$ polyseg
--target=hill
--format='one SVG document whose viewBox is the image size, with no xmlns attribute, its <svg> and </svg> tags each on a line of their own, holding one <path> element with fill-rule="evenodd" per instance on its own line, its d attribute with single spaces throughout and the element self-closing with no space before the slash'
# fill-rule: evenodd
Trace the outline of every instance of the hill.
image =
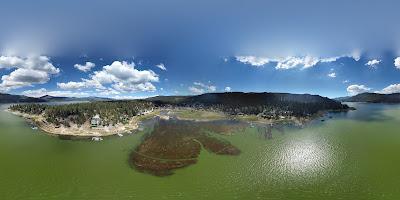
<svg viewBox="0 0 400 200">
<path fill-rule="evenodd" d="M 41 97 L 36 98 L 34 97 L 30 97 L 22 95 L 15 95 L 3 93 L 0 93 L 0 103 L 28 103 L 49 102 L 56 102 L 77 101 L 87 101 L 91 102 L 96 101 L 109 101 L 114 100 L 109 98 L 95 97 L 58 97 L 47 95 L 45 95 Z"/>
<path fill-rule="evenodd" d="M 97 101 L 107 101 L 114 100 L 109 98 L 95 97 L 58 97 L 47 95 L 43 96 L 38 98 L 41 99 L 45 101 L 46 102 L 58 102 L 75 101 L 90 101 L 88 102 Z"/>
<path fill-rule="evenodd" d="M 400 103 L 400 93 L 387 94 L 371 93 L 363 93 L 353 96 L 349 97 L 345 97 L 337 98 L 336 100 L 343 102 L 359 102 L 378 103 Z"/>
<path fill-rule="evenodd" d="M 272 110 L 290 112 L 296 115 L 305 115 L 317 113 L 318 111 L 331 110 L 338 110 L 349 109 L 349 107 L 337 101 L 324 97 L 318 95 L 302 94 L 276 93 L 254 93 L 232 92 L 226 93 L 210 93 L 194 96 L 176 96 L 172 97 L 164 96 L 153 97 L 145 100 L 150 101 L 157 105 L 171 105 L 188 107 L 212 107 L 231 113 L 236 113 L 241 112 L 247 114 L 257 114 L 265 110 Z"/>
<path fill-rule="evenodd" d="M 45 102 L 45 100 L 37 98 L 29 97 L 22 95 L 14 95 L 2 93 L 0 93 L 0 103 L 17 103 L 34 102 Z"/>
</svg>

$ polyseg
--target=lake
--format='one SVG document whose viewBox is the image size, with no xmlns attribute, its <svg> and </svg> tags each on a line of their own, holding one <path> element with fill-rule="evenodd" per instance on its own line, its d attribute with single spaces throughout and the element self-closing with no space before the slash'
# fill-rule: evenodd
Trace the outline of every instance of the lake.
<svg viewBox="0 0 400 200">
<path fill-rule="evenodd" d="M 325 121 L 317 120 L 302 128 L 284 127 L 284 131 L 273 128 L 272 139 L 267 139 L 254 127 L 249 127 L 230 135 L 218 135 L 240 150 L 240 155 L 217 155 L 202 148 L 197 163 L 175 171 L 172 175 L 160 177 L 138 171 L 131 167 L 129 154 L 142 142 L 142 137 L 152 129 L 148 128 L 141 132 L 121 137 L 109 137 L 100 142 L 85 140 L 64 140 L 45 134 L 39 130 L 33 130 L 23 119 L 3 111 L 5 106 L 1 106 L 0 119 L 0 199 L 186 199 L 308 199 L 400 199 L 400 105 L 352 103 L 357 110 L 346 113 L 329 114 Z"/>
</svg>

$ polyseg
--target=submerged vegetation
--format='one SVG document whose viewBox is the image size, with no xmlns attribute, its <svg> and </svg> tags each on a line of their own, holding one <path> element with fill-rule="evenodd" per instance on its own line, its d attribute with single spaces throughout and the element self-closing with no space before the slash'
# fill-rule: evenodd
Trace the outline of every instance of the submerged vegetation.
<svg viewBox="0 0 400 200">
<path fill-rule="evenodd" d="M 236 155 L 240 154 L 240 150 L 228 142 L 220 138 L 215 137 L 210 133 L 226 134 L 230 132 L 237 131 L 244 127 L 240 124 L 231 124 L 227 125 L 217 124 L 210 122 L 197 122 L 177 120 L 168 121 L 164 120 L 160 120 L 155 126 L 153 131 L 149 135 L 145 136 L 143 142 L 132 151 L 130 158 L 130 162 L 133 167 L 140 171 L 149 173 L 154 175 L 161 176 L 171 175 L 174 169 L 182 168 L 196 163 L 199 155 L 202 148 L 210 152 L 220 155 Z"/>
<path fill-rule="evenodd" d="M 101 101 L 86 103 L 78 103 L 57 105 L 37 104 L 19 104 L 11 106 L 10 110 L 21 113 L 34 119 L 38 126 L 46 131 L 61 135 L 98 136 L 103 136 L 124 133 L 136 129 L 141 121 L 159 116 L 152 132 L 144 136 L 142 142 L 131 152 L 129 160 L 131 165 L 137 170 L 159 176 L 171 175 L 175 169 L 182 168 L 196 163 L 202 149 L 218 155 L 240 155 L 240 150 L 225 140 L 218 136 L 218 134 L 228 134 L 242 130 L 249 124 L 244 122 L 271 124 L 286 120 L 290 122 L 301 122 L 311 118 L 319 113 L 327 111 L 340 111 L 349 110 L 348 106 L 333 100 L 315 95 L 298 95 L 279 93 L 215 93 L 195 96 L 177 97 L 156 97 L 143 100 L 115 101 Z M 261 131 L 266 139 L 272 139 L 272 126 L 267 126 Z"/>
</svg>

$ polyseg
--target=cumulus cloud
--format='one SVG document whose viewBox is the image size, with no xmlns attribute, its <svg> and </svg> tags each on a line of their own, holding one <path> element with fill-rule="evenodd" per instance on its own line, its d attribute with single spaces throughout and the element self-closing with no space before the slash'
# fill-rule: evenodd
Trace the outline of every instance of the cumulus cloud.
<svg viewBox="0 0 400 200">
<path fill-rule="evenodd" d="M 394 63 L 395 67 L 398 69 L 400 69 L 400 57 L 396 57 L 398 58 L 395 58 Z"/>
<path fill-rule="evenodd" d="M 83 65 L 79 64 L 75 64 L 74 67 L 79 70 L 84 72 L 88 72 L 89 71 L 94 67 L 95 67 L 95 63 L 89 62 L 87 62 Z"/>
<path fill-rule="evenodd" d="M 355 60 L 355 61 L 359 61 L 361 57 L 361 51 L 355 50 L 349 54 L 345 54 L 337 56 L 329 57 L 318 57 L 310 55 L 302 56 L 291 56 L 276 58 L 261 57 L 253 56 L 236 56 L 237 61 L 245 64 L 249 64 L 253 66 L 258 66 L 256 67 L 262 66 L 268 63 L 276 63 L 275 69 L 286 70 L 296 68 L 300 68 L 304 69 L 312 67 L 320 63 L 327 63 L 334 62 L 341 58 L 351 58 Z"/>
<path fill-rule="evenodd" d="M 216 90 L 216 86 L 212 85 L 208 85 L 200 82 L 194 82 L 193 85 L 188 88 L 190 92 L 196 94 L 200 94 L 208 92 L 215 92 Z"/>
<path fill-rule="evenodd" d="M 236 56 L 236 60 L 243 63 L 252 65 L 253 66 L 259 67 L 264 65 L 270 62 L 270 60 L 269 59 L 264 57 L 248 56 Z M 227 60 L 224 61 L 227 62 Z"/>
<path fill-rule="evenodd" d="M 400 93 L 400 84 L 392 84 L 384 88 L 381 91 L 377 91 L 377 93 L 389 94 L 394 93 Z"/>
<path fill-rule="evenodd" d="M 355 61 L 359 61 L 361 58 L 361 51 L 357 49 L 353 51 L 348 57 L 350 57 L 354 59 Z"/>
<path fill-rule="evenodd" d="M 227 88 L 226 86 L 224 90 L 227 92 L 230 92 L 231 91 L 231 87 L 227 86 Z"/>
<path fill-rule="evenodd" d="M 347 91 L 350 95 L 354 95 L 370 91 L 372 89 L 370 88 L 369 88 L 364 85 L 359 85 L 353 84 L 355 85 L 351 85 L 347 87 Z"/>
<path fill-rule="evenodd" d="M 95 88 L 104 91 L 109 91 L 112 89 L 121 92 L 153 91 L 157 90 L 153 83 L 154 82 L 158 82 L 159 78 L 157 74 L 151 70 L 139 70 L 135 68 L 135 64 L 126 62 L 115 61 L 110 65 L 103 66 L 102 71 L 96 71 L 92 74 L 91 74 L 89 79 L 83 79 L 79 82 L 57 83 L 57 86 L 62 89 L 74 89 L 91 88 Z"/>
<path fill-rule="evenodd" d="M 26 86 L 30 86 L 34 84 L 41 84 L 45 83 L 49 81 L 51 75 L 57 74 L 61 71 L 57 68 L 51 63 L 49 58 L 45 56 L 31 56 L 27 57 L 9 56 L 0 56 L 0 70 L 5 68 L 10 69 L 16 69 L 9 74 L 1 76 L 0 90 L 4 91 L 8 91 L 8 90 Z"/>
<path fill-rule="evenodd" d="M 86 82 L 77 82 L 69 81 L 71 82 L 63 83 L 57 83 L 57 86 L 62 89 L 68 90 L 69 89 L 79 89 L 87 87 L 87 86 Z"/>
<path fill-rule="evenodd" d="M 191 93 L 197 94 L 201 94 L 205 92 L 206 91 L 202 88 L 194 87 L 195 86 L 191 86 L 188 88 Z"/>
<path fill-rule="evenodd" d="M 162 63 L 159 64 L 155 66 L 164 71 L 166 71 L 167 70 L 164 64 Z"/>
<path fill-rule="evenodd" d="M 21 93 L 24 95 L 31 97 L 41 97 L 47 95 L 59 97 L 85 97 L 89 96 L 89 93 L 85 92 L 64 91 L 48 91 L 48 90 L 44 88 L 39 88 L 41 89 L 31 90 L 27 90 Z"/>
<path fill-rule="evenodd" d="M 337 77 L 336 76 L 336 73 L 334 72 L 330 73 L 326 76 L 333 78 Z"/>
<path fill-rule="evenodd" d="M 380 65 L 381 60 L 373 59 L 374 60 L 370 60 L 364 65 L 371 67 L 372 68 L 376 68 L 379 63 Z"/>
<path fill-rule="evenodd" d="M 289 69 L 301 66 L 301 67 L 306 68 L 308 68 L 316 65 L 317 63 L 322 61 L 322 60 L 316 57 L 308 56 L 304 56 L 306 57 L 288 57 L 284 59 L 279 60 L 275 68 L 278 69 Z"/>
</svg>

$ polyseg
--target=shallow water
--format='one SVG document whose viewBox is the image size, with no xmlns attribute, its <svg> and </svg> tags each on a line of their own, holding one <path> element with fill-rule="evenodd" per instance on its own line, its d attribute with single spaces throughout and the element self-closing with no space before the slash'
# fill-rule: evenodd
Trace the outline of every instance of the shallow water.
<svg viewBox="0 0 400 200">
<path fill-rule="evenodd" d="M 0 111 L 0 199 L 206 199 L 382 199 L 400 199 L 400 134 L 399 130 L 400 118 L 400 106 L 379 104 L 351 104 L 359 109 L 345 114 L 332 114 L 332 119 L 327 118 L 325 122 L 316 121 L 302 129 L 292 128 L 285 129 L 284 134 L 276 129 L 272 130 L 272 140 L 265 140 L 256 127 L 247 129 L 230 136 L 221 136 L 240 149 L 242 154 L 235 156 L 221 156 L 202 150 L 197 164 L 175 171 L 174 176 L 158 177 L 136 171 L 130 167 L 128 160 L 131 150 L 140 143 L 145 131 L 122 137 L 107 138 L 101 142 L 64 140 L 44 134 L 39 130 L 34 130 L 22 119 L 5 112 Z"/>
</svg>

